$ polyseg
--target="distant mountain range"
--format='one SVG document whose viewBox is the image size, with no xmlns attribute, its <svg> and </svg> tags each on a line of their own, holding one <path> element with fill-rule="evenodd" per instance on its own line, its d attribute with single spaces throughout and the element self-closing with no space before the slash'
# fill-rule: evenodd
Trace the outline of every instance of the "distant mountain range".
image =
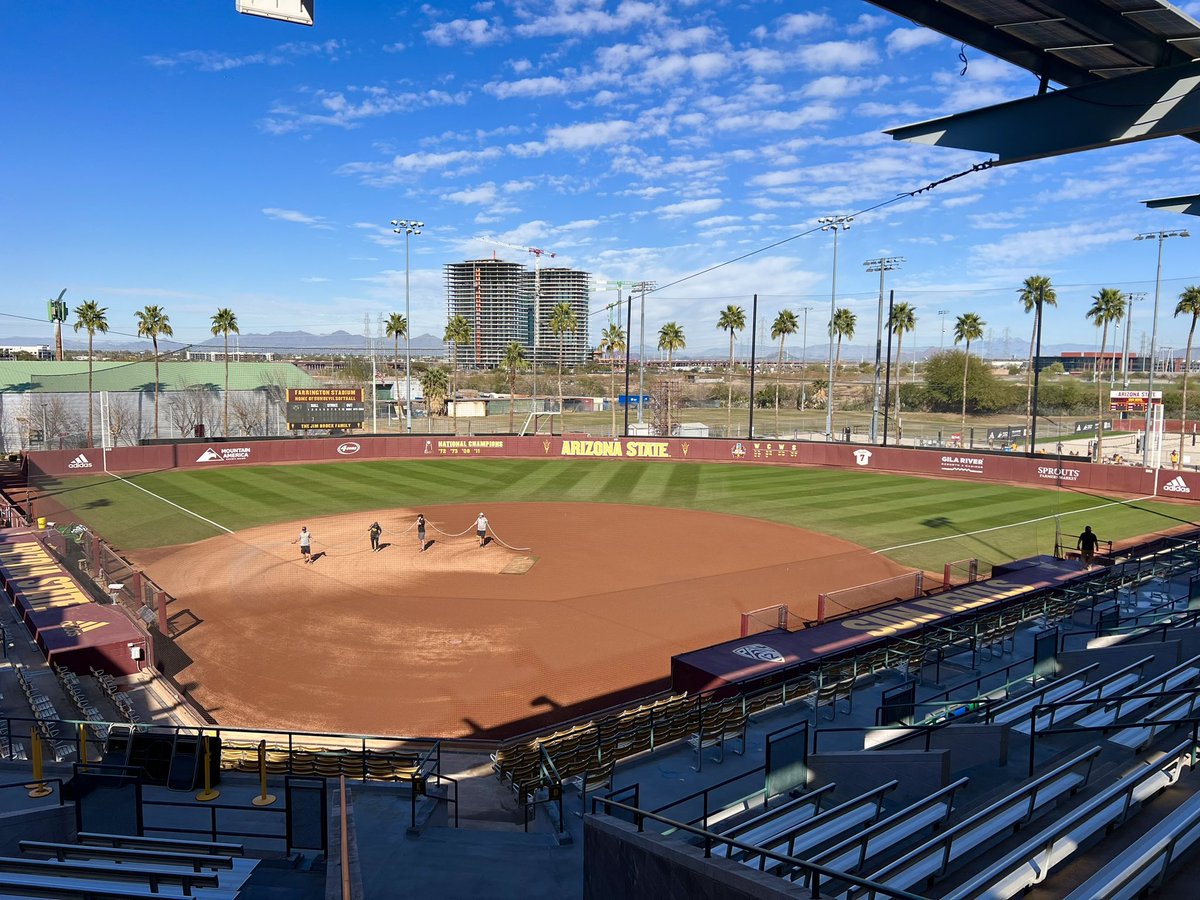
<svg viewBox="0 0 1200 900">
<path fill-rule="evenodd" d="M 314 334 L 303 331 L 278 331 L 267 334 L 247 333 L 230 337 L 230 347 L 249 352 L 271 352 L 283 355 L 328 354 L 333 353 L 361 354 L 366 352 L 366 341 L 362 335 L 339 330 L 329 334 Z M 150 341 L 127 338 L 112 339 L 107 336 L 97 336 L 93 346 L 96 353 L 150 351 Z M 443 351 L 445 344 L 434 335 L 428 333 L 412 337 L 410 350 L 425 353 Z M 52 336 L 0 336 L 0 346 L 38 346 L 52 344 Z M 63 348 L 70 351 L 86 351 L 88 343 L 72 331 L 69 338 L 64 328 Z M 205 349 L 223 348 L 224 339 L 218 335 L 190 346 Z M 167 352 L 178 347 L 177 342 L 160 341 L 160 350 Z M 388 355 L 392 352 L 393 340 L 385 339 L 380 351 Z"/>
</svg>

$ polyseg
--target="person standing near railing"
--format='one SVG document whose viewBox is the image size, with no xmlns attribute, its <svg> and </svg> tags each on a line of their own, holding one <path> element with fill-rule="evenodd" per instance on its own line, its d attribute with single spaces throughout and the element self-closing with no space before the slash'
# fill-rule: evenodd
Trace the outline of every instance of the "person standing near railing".
<svg viewBox="0 0 1200 900">
<path fill-rule="evenodd" d="M 1079 537 L 1077 543 L 1077 548 L 1080 552 L 1081 556 L 1081 563 L 1084 570 L 1089 570 L 1092 566 L 1095 554 L 1099 541 L 1097 537 L 1092 531 L 1091 526 L 1085 526 L 1085 530 Z"/>
</svg>

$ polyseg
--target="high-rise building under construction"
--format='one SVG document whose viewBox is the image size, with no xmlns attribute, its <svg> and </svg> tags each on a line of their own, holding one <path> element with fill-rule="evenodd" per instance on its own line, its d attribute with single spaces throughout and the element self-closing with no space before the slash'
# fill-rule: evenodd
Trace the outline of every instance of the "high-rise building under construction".
<svg viewBox="0 0 1200 900">
<path fill-rule="evenodd" d="M 471 330 L 471 342 L 449 349 L 460 368 L 495 368 L 500 366 L 507 346 L 514 341 L 522 345 L 527 360 L 533 360 L 536 336 L 538 365 L 558 364 L 561 339 L 550 330 L 551 313 L 557 304 L 566 302 L 575 314 L 577 328 L 562 335 L 562 357 L 567 366 L 585 362 L 588 357 L 589 273 L 562 267 L 535 268 L 494 258 L 486 258 L 445 265 L 448 316 L 463 316 Z M 539 309 L 539 328 L 534 327 L 534 306 Z"/>
</svg>

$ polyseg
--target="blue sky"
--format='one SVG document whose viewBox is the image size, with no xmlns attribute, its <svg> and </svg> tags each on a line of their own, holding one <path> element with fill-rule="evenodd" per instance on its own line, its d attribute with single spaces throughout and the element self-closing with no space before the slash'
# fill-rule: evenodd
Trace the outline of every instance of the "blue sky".
<svg viewBox="0 0 1200 900">
<path fill-rule="evenodd" d="M 203 340 L 216 307 L 234 308 L 244 332 L 362 330 L 363 317 L 403 309 L 404 246 L 387 225 L 391 218 L 422 219 L 427 232 L 411 240 L 413 333 L 440 333 L 445 319 L 442 264 L 487 255 L 521 258 L 478 237 L 555 250 L 557 263 L 589 270 L 600 290 L 609 279 L 676 281 L 648 299 L 647 332 L 671 318 L 683 324 L 692 350 L 724 346 L 715 324 L 719 308 L 760 295 L 760 317 L 809 306 L 809 345 L 819 347 L 829 308 L 833 242 L 828 234 L 809 234 L 698 277 L 687 276 L 807 231 L 821 215 L 856 212 L 982 161 L 983 155 L 895 143 L 884 128 L 1033 94 L 1035 77 L 968 49 L 965 75 L 957 44 L 861 2 L 661 2 L 576 0 L 426 4 L 339 3 L 318 0 L 313 29 L 239 15 L 231 3 L 61 3 L 6 5 L 0 162 L 4 172 L 0 310 L 44 319 L 44 301 L 66 286 L 72 307 L 86 297 L 106 306 L 113 330 L 133 332 L 134 311 L 151 302 L 165 306 L 180 341 Z M 888 284 L 918 309 L 917 345 L 939 345 L 942 320 L 967 311 L 981 313 L 992 336 L 1023 356 L 1030 323 L 1013 298 L 1026 274 L 1048 273 L 1058 286 L 1059 308 L 1046 318 L 1048 342 L 1095 343 L 1099 337 L 1082 315 L 1100 286 L 1153 292 L 1155 245 L 1131 240 L 1140 231 L 1200 225 L 1194 218 L 1147 210 L 1137 201 L 1200 190 L 1200 146 L 1181 137 L 983 171 L 858 218 L 839 241 L 838 300 L 859 314 L 858 343 L 873 341 L 877 276 L 863 272 L 863 260 L 885 254 L 907 258 Z M 1160 344 L 1182 347 L 1187 327 L 1169 315 L 1180 289 L 1200 281 L 1200 226 L 1192 239 L 1165 243 Z M 0 334 L 46 333 L 49 326 L 0 317 Z M 1147 302 L 1135 311 L 1134 344 L 1150 324 Z M 616 292 L 596 291 L 593 309 L 613 301 Z M 1197 17 L 1200 2 L 1180 4 Z M 607 316 L 592 316 L 593 335 Z"/>
</svg>

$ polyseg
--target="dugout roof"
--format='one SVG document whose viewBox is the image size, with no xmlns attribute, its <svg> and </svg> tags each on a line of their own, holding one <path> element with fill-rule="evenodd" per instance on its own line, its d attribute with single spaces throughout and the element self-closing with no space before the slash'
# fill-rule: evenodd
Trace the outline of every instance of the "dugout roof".
<svg viewBox="0 0 1200 900">
<path fill-rule="evenodd" d="M 86 361 L 0 361 L 0 391 L 23 392 L 79 393 L 88 391 L 88 365 Z M 270 387 L 289 388 L 319 386 L 314 377 L 289 363 L 231 362 L 229 366 L 229 390 L 261 390 Z M 123 362 L 93 362 L 93 389 L 97 391 L 153 391 L 155 374 L 153 361 Z M 225 363 L 168 361 L 159 363 L 159 383 L 161 391 L 179 391 L 194 387 L 223 388 L 225 383 Z"/>
<path fill-rule="evenodd" d="M 924 0 L 870 0 L 873 4 L 1034 73 L 1041 81 L 1036 96 L 887 131 L 896 139 L 994 153 L 1001 164 L 1170 135 L 1182 135 L 1200 141 L 1200 22 L 1163 0 Z"/>
</svg>

